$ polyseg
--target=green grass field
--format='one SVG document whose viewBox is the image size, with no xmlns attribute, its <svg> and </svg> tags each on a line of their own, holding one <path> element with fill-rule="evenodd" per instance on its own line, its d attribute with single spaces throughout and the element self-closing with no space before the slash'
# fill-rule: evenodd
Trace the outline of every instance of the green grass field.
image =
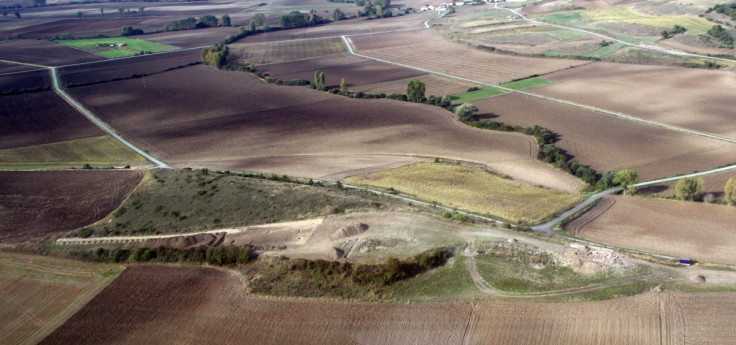
<svg viewBox="0 0 736 345">
<path fill-rule="evenodd" d="M 418 163 L 402 167 L 353 176 L 345 179 L 346 183 L 394 189 L 404 195 L 454 208 L 488 215 L 516 223 L 522 222 L 531 223 L 538 223 L 574 205 L 582 199 L 581 195 L 565 193 L 532 186 L 498 176 L 480 169 L 456 164 L 432 163 Z"/>
<path fill-rule="evenodd" d="M 55 166 L 60 167 L 69 167 L 73 166 L 80 167 L 85 164 L 96 166 L 125 165 L 145 161 L 145 159 L 115 139 L 110 136 L 100 136 L 41 145 L 10 149 L 0 150 L 0 168 L 5 168 L 13 170 L 19 170 L 24 167 L 31 169 L 36 169 Z"/>
<path fill-rule="evenodd" d="M 506 91 L 493 87 L 487 87 L 474 91 L 465 92 L 452 95 L 449 96 L 453 104 L 459 104 L 463 103 L 491 97 L 507 93 Z"/>
<path fill-rule="evenodd" d="M 478 289 L 475 285 L 465 264 L 466 257 L 459 255 L 455 255 L 447 264 L 429 272 L 417 276 L 404 282 L 398 286 L 394 294 L 394 298 L 401 301 L 419 302 L 434 301 L 446 301 L 460 299 L 468 297 L 478 293 Z"/>
<path fill-rule="evenodd" d="M 144 40 L 126 37 L 114 37 L 110 38 L 101 38 L 73 40 L 58 40 L 54 42 L 85 50 L 111 58 L 134 55 L 142 51 L 153 52 L 172 50 L 178 48 Z M 110 45 L 116 45 L 122 43 L 125 45 L 120 47 Z"/>
<path fill-rule="evenodd" d="M 466 92 L 450 95 L 450 97 L 453 104 L 459 104 L 487 98 L 507 93 L 507 91 L 493 87 L 488 87 L 473 91 Z M 499 86 L 507 87 L 516 90 L 522 90 L 550 84 L 552 81 L 540 78 L 529 78 L 517 81 L 501 84 Z"/>
<path fill-rule="evenodd" d="M 555 30 L 546 31 L 546 32 L 558 38 L 562 41 L 568 41 L 585 37 L 589 36 L 589 34 L 578 31 L 563 29 L 557 29 Z"/>
<path fill-rule="evenodd" d="M 546 85 L 553 83 L 548 80 L 540 78 L 528 78 L 522 80 L 506 83 L 500 85 L 502 86 L 516 90 L 523 90 Z"/>
</svg>

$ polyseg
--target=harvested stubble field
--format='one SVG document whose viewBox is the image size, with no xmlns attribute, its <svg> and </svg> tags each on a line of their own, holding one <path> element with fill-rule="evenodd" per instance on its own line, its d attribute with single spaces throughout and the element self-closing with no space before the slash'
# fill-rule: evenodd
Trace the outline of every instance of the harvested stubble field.
<svg viewBox="0 0 736 345">
<path fill-rule="evenodd" d="M 478 118 L 504 122 L 515 125 L 528 126 L 539 125 L 549 128 L 560 136 L 556 145 L 584 164 L 589 165 L 601 173 L 607 170 L 628 168 L 637 171 L 641 181 L 699 171 L 732 163 L 736 145 L 716 140 L 623 119 L 558 103 L 517 94 L 508 94 L 474 102 L 479 108 Z M 555 84 L 535 88 L 532 92 L 537 93 Z"/>
<path fill-rule="evenodd" d="M 27 240 L 65 232 L 90 224 L 101 219 L 117 208 L 141 181 L 144 173 L 137 171 L 84 171 L 0 172 L 0 242 L 22 242 Z"/>
<path fill-rule="evenodd" d="M 93 264 L 55 258 L 11 253 L 0 253 L 0 287 L 3 292 L 0 296 L 0 317 L 3 321 L 0 325 L 0 336 L 6 344 L 37 344 L 65 322 L 91 300 L 107 285 L 114 280 L 123 269 L 122 265 Z"/>
<path fill-rule="evenodd" d="M 98 136 L 105 134 L 100 129 L 80 114 L 64 100 L 51 91 L 0 96 L 0 111 L 2 122 L 0 129 L 0 150 L 52 143 Z M 49 109 L 53 109 L 53 113 L 49 114 Z"/>
<path fill-rule="evenodd" d="M 736 87 L 736 80 L 731 72 L 674 67 L 608 63 L 601 62 L 545 76 L 554 83 L 535 90 L 539 94 L 624 113 L 634 116 L 695 130 L 736 138 L 736 123 L 734 119 L 732 90 Z"/>
<path fill-rule="evenodd" d="M 273 76 L 282 80 L 303 79 L 313 82 L 315 70 L 322 70 L 325 74 L 326 85 L 338 88 L 343 77 L 351 91 L 358 91 L 354 88 L 365 85 L 383 82 L 388 82 L 405 79 L 422 75 L 422 72 L 373 61 L 369 61 L 351 56 L 334 56 L 323 58 L 275 64 L 258 66 L 257 69 L 263 70 Z M 400 92 L 405 94 L 406 83 L 404 83 L 404 89 Z"/>
<path fill-rule="evenodd" d="M 44 40 L 10 40 L 0 42 L 0 59 L 5 60 L 28 63 L 54 66 L 58 66 L 76 63 L 103 60 L 103 57 L 59 44 Z"/>
<path fill-rule="evenodd" d="M 301 161 L 300 155 L 317 156 L 322 155 L 347 156 L 349 163 L 354 155 L 420 155 L 478 162 L 521 181 L 573 192 L 581 185 L 578 180 L 536 160 L 537 142 L 532 137 L 511 133 L 500 133 L 470 128 L 456 121 L 453 115 L 437 107 L 389 100 L 357 100 L 304 88 L 269 85 L 246 73 L 218 71 L 205 66 L 195 66 L 141 78 L 108 83 L 105 88 L 90 86 L 70 89 L 71 93 L 91 110 L 123 135 L 168 162 L 185 166 L 240 170 L 249 170 L 248 159 L 293 156 L 290 166 L 302 176 L 317 177 L 364 167 L 339 164 L 333 171 L 306 165 L 311 160 Z M 195 84 L 201 86 L 195 90 L 190 87 Z"/>
<path fill-rule="evenodd" d="M 162 72 L 167 69 L 174 68 L 202 61 L 201 58 L 200 50 L 192 49 L 131 58 L 110 60 L 65 67 L 58 69 L 60 77 L 60 81 L 63 85 L 76 84 L 86 84 L 101 81 L 106 81 L 119 78 L 127 78 L 134 74 L 138 75 Z"/>
<path fill-rule="evenodd" d="M 121 166 L 146 162 L 144 158 L 110 135 L 99 136 L 17 148 L 0 150 L 0 167 L 15 170 L 21 170 L 29 168 L 58 167 L 81 167 L 87 164 L 97 167 Z"/>
<path fill-rule="evenodd" d="M 162 343 L 189 343 L 210 342 L 222 344 L 239 343 L 244 339 L 261 344 L 488 344 L 542 343 L 547 344 L 674 344 L 693 339 L 696 343 L 728 342 L 731 325 L 735 321 L 736 295 L 732 293 L 713 294 L 649 293 L 638 296 L 599 302 L 571 303 L 539 303 L 486 301 L 473 305 L 465 303 L 427 303 L 405 304 L 281 300 L 249 297 L 245 293 L 247 285 L 238 273 L 211 268 L 164 266 L 131 266 L 81 310 L 41 343 L 48 344 L 140 343 L 153 340 Z M 182 321 L 190 326 L 181 328 Z"/>
<path fill-rule="evenodd" d="M 583 215 L 564 226 L 565 230 L 577 236 L 598 242 L 655 253 L 679 257 L 690 257 L 696 260 L 735 265 L 736 261 L 733 257 L 733 249 L 736 244 L 736 234 L 733 230 L 733 221 L 736 217 L 736 208 L 727 206 L 668 200 L 612 196 L 606 198 L 613 201 L 604 201 Z"/>
<path fill-rule="evenodd" d="M 434 201 L 445 206 L 494 216 L 513 222 L 537 223 L 572 206 L 583 198 L 579 195 L 563 193 L 535 187 L 500 177 L 479 169 L 461 165 L 434 163 L 419 163 L 407 166 L 358 175 L 345 179 L 345 183 L 358 184 L 386 188 L 390 188 L 425 201 Z"/>
<path fill-rule="evenodd" d="M 449 42 L 434 32 L 424 31 L 393 33 L 369 36 L 358 36 L 350 38 L 360 54 L 417 67 L 425 68 L 436 72 L 440 72 L 489 83 L 502 83 L 525 77 L 553 72 L 588 63 L 580 60 L 544 59 L 505 55 L 483 51 L 459 43 Z M 415 42 L 412 44 L 395 46 L 386 48 L 382 48 L 375 42 L 399 40 L 403 37 Z"/>
<path fill-rule="evenodd" d="M 229 45 L 231 55 L 229 55 L 229 62 L 242 65 L 247 65 L 252 64 L 256 65 L 287 62 L 298 60 L 305 60 L 346 53 L 347 50 L 342 40 L 338 36 L 333 38 L 311 39 L 280 41 L 261 43 L 248 43 L 250 44 L 237 43 Z"/>
<path fill-rule="evenodd" d="M 4 75 L 0 75 L 0 94 L 14 92 L 18 92 L 24 89 L 49 89 L 52 83 L 50 74 L 48 70 L 44 69 L 40 70 L 36 70 Z"/>
</svg>

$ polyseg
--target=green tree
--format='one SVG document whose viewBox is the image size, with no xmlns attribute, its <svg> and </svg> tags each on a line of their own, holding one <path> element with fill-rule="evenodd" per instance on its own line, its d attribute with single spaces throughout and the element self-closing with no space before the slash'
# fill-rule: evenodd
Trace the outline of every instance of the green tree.
<svg viewBox="0 0 736 345">
<path fill-rule="evenodd" d="M 314 75 L 315 87 L 318 90 L 325 91 L 326 89 L 324 72 L 317 70 Z"/>
<path fill-rule="evenodd" d="M 466 102 L 457 107 L 454 112 L 457 117 L 460 121 L 466 122 L 473 121 L 473 114 L 479 110 L 474 104 Z"/>
<path fill-rule="evenodd" d="M 614 170 L 609 170 L 603 173 L 601 178 L 599 181 L 599 185 L 604 188 L 610 188 L 615 186 L 616 184 L 614 181 L 616 175 L 616 171 Z"/>
<path fill-rule="evenodd" d="M 7 11 L 3 11 L 2 14 L 4 18 L 7 18 L 8 12 Z"/>
<path fill-rule="evenodd" d="M 349 92 L 347 86 L 346 80 L 343 78 L 341 79 L 340 88 L 340 92 L 341 94 L 347 96 Z"/>
<path fill-rule="evenodd" d="M 251 20 L 249 29 L 251 32 L 255 32 L 256 30 L 256 25 L 254 21 L 252 21 Z"/>
<path fill-rule="evenodd" d="M 338 8 L 337 8 L 333 11 L 332 15 L 333 21 L 339 21 L 343 19 L 344 19 L 345 16 L 343 12 Z"/>
<path fill-rule="evenodd" d="M 412 102 L 419 103 L 426 101 L 425 92 L 426 91 L 425 84 L 421 80 L 416 78 L 411 78 L 407 85 L 406 90 L 407 99 Z"/>
<path fill-rule="evenodd" d="M 729 178 L 726 183 L 724 187 L 724 200 L 726 200 L 729 205 L 734 205 L 736 202 L 736 179 L 732 178 Z"/>
<path fill-rule="evenodd" d="M 617 172 L 613 180 L 613 182 L 621 186 L 626 192 L 631 193 L 635 192 L 636 188 L 632 185 L 638 183 L 638 175 L 635 170 L 628 169 L 624 169 Z"/>
<path fill-rule="evenodd" d="M 117 9 L 119 10 L 118 11 L 121 16 L 124 14 L 122 13 L 126 10 L 125 9 L 121 7 Z"/>
<path fill-rule="evenodd" d="M 218 20 L 215 16 L 211 15 L 204 15 L 199 18 L 199 23 L 196 24 L 196 27 L 203 27 L 201 28 L 210 27 L 216 27 L 218 24 Z"/>
<path fill-rule="evenodd" d="M 251 20 L 252 23 L 255 23 L 256 26 L 260 26 L 265 24 L 266 22 L 266 17 L 264 13 L 257 13 L 255 14 L 254 14 Z"/>
<path fill-rule="evenodd" d="M 33 0 L 32 5 L 33 3 L 33 7 L 45 6 L 46 4 L 46 0 Z"/>
<path fill-rule="evenodd" d="M 699 178 L 690 177 L 686 177 L 679 180 L 676 185 L 677 197 L 682 200 L 695 200 L 700 197 L 701 193 L 703 189 L 703 180 Z"/>
<path fill-rule="evenodd" d="M 221 24 L 223 27 L 227 27 L 231 26 L 231 20 L 230 16 L 226 14 L 221 17 Z"/>
<path fill-rule="evenodd" d="M 139 6 L 139 8 L 138 8 L 141 15 L 142 16 L 144 16 L 144 12 L 145 8 L 144 6 Z"/>
<path fill-rule="evenodd" d="M 100 12 L 102 17 L 104 17 L 104 8 L 100 8 Z"/>
<path fill-rule="evenodd" d="M 83 16 L 83 12 L 82 11 L 78 11 L 77 14 L 78 18 L 81 18 Z"/>
</svg>

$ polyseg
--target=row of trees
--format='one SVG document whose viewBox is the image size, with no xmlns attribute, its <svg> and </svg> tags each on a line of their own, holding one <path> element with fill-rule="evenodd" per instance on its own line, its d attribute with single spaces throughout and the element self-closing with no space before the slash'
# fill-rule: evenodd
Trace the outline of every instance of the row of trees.
<svg viewBox="0 0 736 345">
<path fill-rule="evenodd" d="M 685 33 L 687 30 L 686 28 L 679 25 L 674 25 L 673 29 L 671 30 L 664 30 L 661 32 L 661 36 L 666 39 L 671 37 L 677 34 Z"/>
<path fill-rule="evenodd" d="M 99 262 L 113 262 L 117 263 L 128 262 L 132 262 L 143 263 L 147 262 L 168 263 L 191 263 L 202 264 L 206 263 L 210 265 L 221 266 L 230 266 L 243 265 L 251 262 L 257 258 L 256 253 L 249 247 L 226 246 L 208 247 L 200 244 L 200 246 L 184 249 L 163 247 L 130 249 L 126 248 L 115 248 L 111 249 L 99 248 L 90 252 L 76 254 L 83 258 L 87 258 Z"/>
<path fill-rule="evenodd" d="M 200 29 L 198 28 L 218 27 L 221 22 L 221 26 L 231 26 L 231 18 L 227 15 L 223 15 L 218 22 L 218 18 L 212 15 L 204 15 L 197 19 L 190 17 L 183 19 L 177 21 L 173 23 L 171 29 L 175 31 L 181 30 Z"/>
<path fill-rule="evenodd" d="M 217 44 L 212 47 L 208 48 L 204 48 L 201 53 L 201 58 L 204 63 L 208 65 L 219 69 L 223 67 L 226 63 L 229 52 L 228 46 L 223 44 Z"/>
<path fill-rule="evenodd" d="M 706 202 L 710 202 L 713 200 L 713 196 L 709 194 L 702 198 L 702 193 L 704 186 L 704 181 L 702 178 L 690 177 L 686 177 L 679 180 L 675 186 L 677 199 L 693 201 L 701 200 Z M 734 205 L 736 202 L 736 180 L 733 178 L 729 178 L 724 187 L 724 201 L 729 205 Z"/>
</svg>

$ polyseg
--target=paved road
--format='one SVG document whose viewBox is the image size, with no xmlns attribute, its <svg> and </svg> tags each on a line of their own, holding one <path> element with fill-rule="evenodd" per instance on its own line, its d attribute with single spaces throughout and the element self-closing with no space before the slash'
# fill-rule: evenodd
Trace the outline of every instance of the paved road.
<svg viewBox="0 0 736 345">
<path fill-rule="evenodd" d="M 55 67 L 49 67 L 53 82 L 54 91 L 87 118 L 104 131 L 125 145 L 150 161 L 157 165 L 157 167 L 167 169 L 171 167 L 165 163 L 155 158 L 146 152 L 131 143 L 116 133 L 114 130 L 101 120 L 95 116 L 60 87 L 59 77 Z"/>
</svg>

